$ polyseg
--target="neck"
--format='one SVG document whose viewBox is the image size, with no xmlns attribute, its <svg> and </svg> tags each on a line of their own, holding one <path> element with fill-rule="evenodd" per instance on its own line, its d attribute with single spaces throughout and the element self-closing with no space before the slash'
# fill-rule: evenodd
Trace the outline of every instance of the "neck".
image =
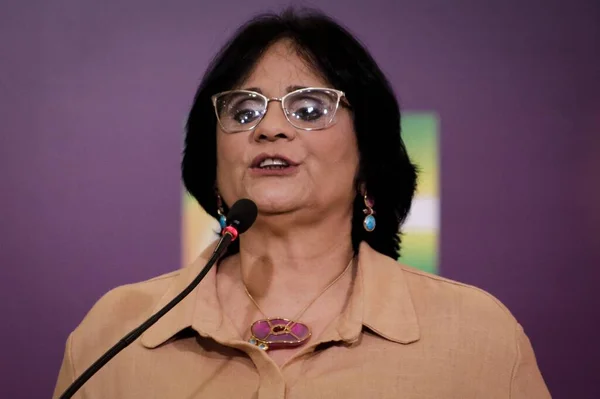
<svg viewBox="0 0 600 399">
<path fill-rule="evenodd" d="M 275 301 L 279 298 L 285 297 L 293 301 L 305 301 L 316 295 L 341 273 L 343 272 L 353 255 L 351 239 L 351 214 L 330 217 L 304 224 L 298 223 L 291 223 L 282 216 L 270 216 L 259 218 L 254 226 L 240 238 L 240 252 L 236 262 L 242 280 L 253 297 L 258 301 L 263 302 Z"/>
</svg>

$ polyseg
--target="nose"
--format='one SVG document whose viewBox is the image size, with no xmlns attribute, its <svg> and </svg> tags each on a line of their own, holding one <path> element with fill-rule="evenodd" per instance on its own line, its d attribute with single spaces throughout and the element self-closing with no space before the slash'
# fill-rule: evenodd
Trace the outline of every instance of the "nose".
<svg viewBox="0 0 600 399">
<path fill-rule="evenodd" d="M 296 137 L 296 130 L 288 121 L 285 115 L 280 101 L 273 100 L 268 103 L 266 114 L 254 130 L 254 141 L 275 141 L 279 139 L 292 140 Z"/>
</svg>

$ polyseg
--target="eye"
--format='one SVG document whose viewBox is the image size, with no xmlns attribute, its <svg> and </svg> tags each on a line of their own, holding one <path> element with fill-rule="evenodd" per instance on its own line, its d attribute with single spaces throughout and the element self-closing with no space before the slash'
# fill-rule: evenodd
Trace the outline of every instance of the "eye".
<svg viewBox="0 0 600 399">
<path fill-rule="evenodd" d="M 308 106 L 298 109 L 292 113 L 293 116 L 304 121 L 312 121 L 316 120 L 320 118 L 325 114 L 326 110 L 321 109 L 317 107 Z"/>
<path fill-rule="evenodd" d="M 241 98 L 234 98 L 232 100 L 227 108 L 227 112 L 230 118 L 240 124 L 246 124 L 252 122 L 261 117 L 262 112 L 264 111 L 263 107 L 261 103 L 253 99 Z"/>
<path fill-rule="evenodd" d="M 327 106 L 320 99 L 310 96 L 301 96 L 303 97 L 294 98 L 288 106 L 288 111 L 294 118 L 308 122 L 317 120 L 328 113 Z"/>
<path fill-rule="evenodd" d="M 251 122 L 255 120 L 260 117 L 260 112 L 256 110 L 248 109 L 243 109 L 241 110 L 236 110 L 236 112 L 232 115 L 232 119 L 241 124 L 246 124 Z"/>
</svg>

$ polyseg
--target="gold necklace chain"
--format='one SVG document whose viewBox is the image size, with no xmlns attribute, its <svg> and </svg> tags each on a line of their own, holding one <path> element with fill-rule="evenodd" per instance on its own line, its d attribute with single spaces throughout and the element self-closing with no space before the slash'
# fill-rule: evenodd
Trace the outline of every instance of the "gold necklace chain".
<svg viewBox="0 0 600 399">
<path fill-rule="evenodd" d="M 294 322 L 298 320 L 310 307 L 313 303 L 317 300 L 330 288 L 343 277 L 353 263 L 354 257 L 353 257 L 348 264 L 344 270 L 333 280 L 307 305 L 291 320 L 289 324 Z M 242 277 L 242 280 L 246 294 L 263 316 L 267 319 L 269 318 L 261 308 L 257 302 L 252 296 L 248 290 L 245 282 Z"/>
</svg>

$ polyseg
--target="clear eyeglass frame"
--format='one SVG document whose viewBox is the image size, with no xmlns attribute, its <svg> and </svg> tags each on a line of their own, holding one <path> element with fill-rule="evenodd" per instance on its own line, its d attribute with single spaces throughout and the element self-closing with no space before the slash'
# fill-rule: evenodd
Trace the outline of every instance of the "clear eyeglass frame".
<svg viewBox="0 0 600 399">
<path fill-rule="evenodd" d="M 350 105 L 345 96 L 344 92 L 336 89 L 321 87 L 307 87 L 292 91 L 281 97 L 268 97 L 258 92 L 247 90 L 230 90 L 218 93 L 212 96 L 211 99 L 217 120 L 222 129 L 227 133 L 235 133 L 253 130 L 258 126 L 266 114 L 267 110 L 268 104 L 273 101 L 279 102 L 282 110 L 288 122 L 295 128 L 307 131 L 313 131 L 326 129 L 334 123 L 336 114 L 341 105 L 350 109 Z M 297 95 L 304 92 L 310 92 L 312 91 L 327 92 L 336 94 L 335 108 L 334 107 L 329 120 L 324 126 L 312 128 L 297 125 L 290 117 L 291 113 L 287 111 L 284 105 L 286 101 L 290 96 Z M 222 122 L 218 112 L 217 103 L 220 97 L 233 93 L 246 93 L 263 100 L 264 104 L 264 110 L 256 120 L 252 123 L 237 129 L 227 129 Z"/>
</svg>

